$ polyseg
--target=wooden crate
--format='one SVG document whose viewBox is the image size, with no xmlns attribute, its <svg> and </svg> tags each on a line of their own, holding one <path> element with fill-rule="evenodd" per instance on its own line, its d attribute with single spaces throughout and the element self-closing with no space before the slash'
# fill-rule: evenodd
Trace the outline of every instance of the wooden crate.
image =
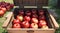
<svg viewBox="0 0 60 33">
<path fill-rule="evenodd" d="M 37 28 L 39 29 L 27 28 L 12 28 L 12 21 L 14 18 L 14 16 L 12 15 L 14 15 L 12 11 L 9 16 L 8 15 L 7 19 L 2 26 L 4 28 L 9 32 L 7 33 L 55 33 L 55 30 L 59 28 L 59 26 L 53 16 L 49 13 L 50 19 L 51 17 L 52 22 L 49 23 L 52 25 L 52 28 L 45 29 Z"/>
</svg>

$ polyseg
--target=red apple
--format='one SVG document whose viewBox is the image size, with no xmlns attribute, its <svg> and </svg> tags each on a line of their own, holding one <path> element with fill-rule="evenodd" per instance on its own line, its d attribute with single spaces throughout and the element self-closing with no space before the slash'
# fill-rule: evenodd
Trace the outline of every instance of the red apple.
<svg viewBox="0 0 60 33">
<path fill-rule="evenodd" d="M 22 27 L 25 28 L 29 28 L 29 24 L 30 25 L 28 21 L 23 21 L 22 23 Z"/>
<path fill-rule="evenodd" d="M 14 24 L 17 23 L 21 23 L 18 19 L 14 19 L 12 23 Z"/>
<path fill-rule="evenodd" d="M 9 4 L 7 7 L 6 5 L 6 9 L 9 10 L 11 9 Z"/>
<path fill-rule="evenodd" d="M 32 18 L 32 22 L 37 23 L 38 23 L 38 19 L 36 18 Z"/>
<path fill-rule="evenodd" d="M 7 3 L 7 6 L 11 4 L 9 3 Z"/>
<path fill-rule="evenodd" d="M 41 16 L 39 16 L 39 20 L 45 20 L 47 18 L 43 15 Z"/>
<path fill-rule="evenodd" d="M 6 7 L 10 5 L 10 3 L 6 3 L 5 5 Z"/>
<path fill-rule="evenodd" d="M 23 16 L 19 16 L 18 14 L 17 19 L 20 19 L 18 20 L 23 21 Z"/>
<path fill-rule="evenodd" d="M 0 5 L 0 11 L 2 7 Z"/>
<path fill-rule="evenodd" d="M 2 10 L 0 10 L 0 16 L 3 16 L 4 15 L 4 11 Z"/>
<path fill-rule="evenodd" d="M 31 16 L 31 12 L 29 10 L 24 13 L 28 16 Z"/>
<path fill-rule="evenodd" d="M 3 10 L 5 13 L 7 9 L 4 7 L 2 7 L 1 10 Z"/>
<path fill-rule="evenodd" d="M 46 26 L 43 26 L 40 28 L 44 29 L 48 29 L 48 28 L 47 24 Z"/>
<path fill-rule="evenodd" d="M 32 17 L 33 18 L 38 18 L 37 14 L 33 14 Z"/>
<path fill-rule="evenodd" d="M 4 1 L 3 1 L 1 2 L 3 6 L 6 2 Z"/>
<path fill-rule="evenodd" d="M 31 23 L 31 28 L 35 28 L 34 29 L 38 28 L 38 25 L 35 23 Z"/>
<path fill-rule="evenodd" d="M 40 27 L 45 26 L 47 24 L 45 20 L 40 20 L 38 24 L 39 26 Z"/>
<path fill-rule="evenodd" d="M 24 15 L 24 11 L 23 10 L 19 10 L 19 15 Z"/>
<path fill-rule="evenodd" d="M 0 8 L 1 6 L 4 10 L 4 12 L 6 7 L 7 10 L 11 10 L 9 9 L 13 8 L 14 5 L 9 3 L 7 3 L 3 1 L 1 2 L 0 3 Z"/>
<path fill-rule="evenodd" d="M 0 4 L 1 6 L 1 1 Z"/>
<path fill-rule="evenodd" d="M 10 7 L 13 8 L 14 6 L 14 4 L 10 4 Z"/>
<path fill-rule="evenodd" d="M 39 12 L 39 15 L 44 15 L 44 10 L 39 10 L 38 14 Z"/>
<path fill-rule="evenodd" d="M 13 24 L 12 28 L 13 27 L 14 28 L 21 28 L 21 25 L 19 23 Z"/>
<path fill-rule="evenodd" d="M 37 13 L 35 9 L 32 9 L 32 14 L 36 14 Z"/>
<path fill-rule="evenodd" d="M 5 7 L 5 5 L 1 5 L 1 7 Z"/>
<path fill-rule="evenodd" d="M 30 17 L 29 16 L 25 16 L 24 19 L 26 21 L 30 21 Z"/>
</svg>

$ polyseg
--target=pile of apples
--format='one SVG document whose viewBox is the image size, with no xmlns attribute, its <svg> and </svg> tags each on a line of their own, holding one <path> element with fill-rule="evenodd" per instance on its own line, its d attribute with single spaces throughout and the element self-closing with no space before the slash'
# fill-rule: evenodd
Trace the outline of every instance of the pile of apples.
<svg viewBox="0 0 60 33">
<path fill-rule="evenodd" d="M 34 9 L 30 10 L 23 11 L 25 10 L 19 10 L 19 13 L 16 17 L 12 22 L 12 28 L 34 28 L 35 29 L 39 28 L 48 29 L 48 24 L 47 26 L 46 18 L 44 14 L 45 14 L 44 10 L 38 10 L 38 11 Z"/>
<path fill-rule="evenodd" d="M 0 16 L 3 16 L 7 10 L 9 10 L 13 8 L 14 6 L 14 4 L 11 4 L 3 1 L 1 2 L 0 3 Z"/>
</svg>

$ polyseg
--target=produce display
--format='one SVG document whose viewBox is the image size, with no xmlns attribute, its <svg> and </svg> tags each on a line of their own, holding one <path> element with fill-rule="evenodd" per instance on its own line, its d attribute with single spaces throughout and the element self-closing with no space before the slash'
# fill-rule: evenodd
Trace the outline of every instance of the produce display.
<svg viewBox="0 0 60 33">
<path fill-rule="evenodd" d="M 33 9 L 31 10 L 18 10 L 18 15 L 15 15 L 17 16 L 13 19 L 12 24 L 12 28 L 35 28 L 33 29 L 39 28 L 48 29 L 49 28 L 47 24 L 46 18 L 44 10 L 40 9 L 42 10 L 37 10 Z"/>
<path fill-rule="evenodd" d="M 3 16 L 7 10 L 9 10 L 13 8 L 14 6 L 14 5 L 3 1 L 1 2 L 0 3 L 0 16 Z"/>
</svg>

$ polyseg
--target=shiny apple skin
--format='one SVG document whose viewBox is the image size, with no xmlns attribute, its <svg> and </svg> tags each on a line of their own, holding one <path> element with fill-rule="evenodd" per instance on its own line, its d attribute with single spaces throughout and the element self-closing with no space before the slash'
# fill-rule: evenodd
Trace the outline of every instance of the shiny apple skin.
<svg viewBox="0 0 60 33">
<path fill-rule="evenodd" d="M 21 28 L 21 25 L 19 23 L 13 24 L 12 28 L 13 27 L 14 28 Z"/>
<path fill-rule="evenodd" d="M 34 23 L 38 23 L 38 19 L 36 18 L 32 18 L 32 22 Z"/>
<path fill-rule="evenodd" d="M 3 16 L 4 15 L 4 11 L 2 10 L 0 10 L 0 16 Z"/>
<path fill-rule="evenodd" d="M 29 28 L 30 25 L 28 21 L 23 21 L 22 24 L 22 28 Z"/>
<path fill-rule="evenodd" d="M 38 24 L 39 28 L 40 27 L 47 25 L 46 21 L 44 20 L 40 20 Z"/>
<path fill-rule="evenodd" d="M 18 23 L 20 24 L 21 23 L 19 19 L 14 19 L 12 22 L 13 24 Z"/>
<path fill-rule="evenodd" d="M 30 16 L 25 16 L 24 19 L 26 21 L 30 21 L 31 20 Z"/>
<path fill-rule="evenodd" d="M 38 24 L 34 23 L 31 23 L 30 27 L 36 29 L 38 28 Z"/>
<path fill-rule="evenodd" d="M 19 19 L 22 23 L 23 19 L 23 16 L 21 16 L 17 15 L 17 19 Z"/>
</svg>

